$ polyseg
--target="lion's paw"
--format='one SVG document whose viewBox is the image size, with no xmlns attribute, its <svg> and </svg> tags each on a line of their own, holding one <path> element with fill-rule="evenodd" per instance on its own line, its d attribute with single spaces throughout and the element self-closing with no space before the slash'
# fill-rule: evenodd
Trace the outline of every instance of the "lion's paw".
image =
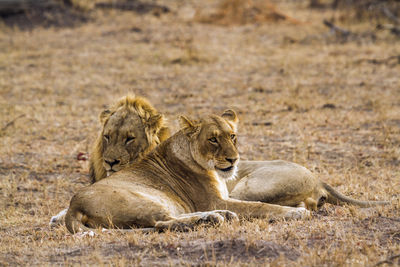
<svg viewBox="0 0 400 267">
<path fill-rule="evenodd" d="M 197 221 L 196 224 L 208 224 L 217 225 L 222 223 L 225 221 L 224 214 L 220 214 L 219 212 L 212 211 L 210 212 L 204 212 Z"/>
<path fill-rule="evenodd" d="M 234 212 L 227 210 L 213 210 L 215 211 L 211 211 L 217 213 L 223 216 L 226 221 L 239 221 L 238 215 Z"/>
<path fill-rule="evenodd" d="M 311 212 L 305 208 L 301 207 L 297 208 L 292 208 L 285 214 L 284 218 L 287 219 L 303 219 L 307 218 L 311 216 Z"/>
</svg>

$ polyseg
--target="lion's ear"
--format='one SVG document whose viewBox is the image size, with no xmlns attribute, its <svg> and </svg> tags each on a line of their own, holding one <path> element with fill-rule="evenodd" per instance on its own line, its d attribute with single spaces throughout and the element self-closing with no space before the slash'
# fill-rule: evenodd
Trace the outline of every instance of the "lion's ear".
<svg viewBox="0 0 400 267">
<path fill-rule="evenodd" d="M 187 117 L 182 115 L 182 116 L 179 117 L 179 121 L 180 127 L 181 129 L 186 128 L 194 127 L 194 123 L 187 118 Z"/>
<path fill-rule="evenodd" d="M 238 124 L 239 120 L 236 114 L 232 109 L 227 109 L 229 110 L 225 110 L 221 116 L 222 117 L 231 125 L 234 131 L 238 130 L 237 129 Z"/>
<path fill-rule="evenodd" d="M 189 120 L 188 118 L 184 116 L 180 116 L 179 119 L 180 128 L 181 128 L 188 137 L 190 137 L 197 132 L 198 128 L 193 121 Z"/>
<path fill-rule="evenodd" d="M 111 110 L 107 109 L 105 110 L 104 110 L 100 113 L 99 118 L 101 123 L 104 125 L 105 121 L 108 119 L 111 114 Z"/>
<path fill-rule="evenodd" d="M 164 116 L 161 114 L 157 114 L 152 116 L 147 120 L 146 125 L 152 133 L 157 134 L 160 129 L 162 128 L 164 120 Z"/>
</svg>

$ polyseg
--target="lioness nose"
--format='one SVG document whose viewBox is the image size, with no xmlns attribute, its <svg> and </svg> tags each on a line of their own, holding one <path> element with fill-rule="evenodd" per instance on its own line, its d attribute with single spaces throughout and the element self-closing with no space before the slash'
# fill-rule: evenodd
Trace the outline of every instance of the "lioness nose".
<svg viewBox="0 0 400 267">
<path fill-rule="evenodd" d="M 115 165 L 120 163 L 120 160 L 115 159 L 114 161 L 110 161 L 106 160 L 104 161 L 109 165 L 110 165 L 111 168 Z"/>
<path fill-rule="evenodd" d="M 226 158 L 226 160 L 232 164 L 233 164 L 239 159 L 237 158 Z"/>
</svg>

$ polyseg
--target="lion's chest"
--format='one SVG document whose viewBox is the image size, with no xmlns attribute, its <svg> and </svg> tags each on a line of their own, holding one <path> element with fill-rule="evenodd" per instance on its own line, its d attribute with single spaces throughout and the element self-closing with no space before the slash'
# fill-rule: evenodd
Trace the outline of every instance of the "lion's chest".
<svg viewBox="0 0 400 267">
<path fill-rule="evenodd" d="M 229 198 L 229 194 L 227 189 L 226 182 L 222 179 L 216 174 L 215 174 L 213 178 L 214 178 L 214 182 L 213 183 L 217 191 L 222 199 L 227 199 Z"/>
</svg>

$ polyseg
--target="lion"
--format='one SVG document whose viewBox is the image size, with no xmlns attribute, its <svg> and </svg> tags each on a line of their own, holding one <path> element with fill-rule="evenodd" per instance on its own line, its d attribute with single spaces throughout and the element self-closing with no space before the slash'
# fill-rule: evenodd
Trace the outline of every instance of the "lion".
<svg viewBox="0 0 400 267">
<path fill-rule="evenodd" d="M 169 129 L 166 125 L 165 117 L 161 114 L 144 98 L 132 95 L 128 95 L 123 97 L 110 107 L 102 111 L 99 117 L 102 128 L 93 146 L 89 164 L 89 175 L 92 183 L 102 179 L 112 173 L 120 170 L 129 164 L 141 158 L 155 148 L 158 144 L 166 139 L 170 136 Z M 49 226 L 54 227 L 63 223 L 67 208 L 51 218 Z"/>
<path fill-rule="evenodd" d="M 266 203 L 233 199 L 228 196 L 228 191 L 225 182 L 235 176 L 239 160 L 236 131 L 238 120 L 236 114 L 233 110 L 226 110 L 221 116 L 211 115 L 205 117 L 199 121 L 193 121 L 184 116 L 180 117 L 181 129 L 140 160 L 115 173 L 87 187 L 81 189 L 71 200 L 69 208 L 65 218 L 66 227 L 72 233 L 99 227 L 124 229 L 137 227 L 142 228 L 150 227 L 158 230 L 191 228 L 200 223 L 217 223 L 240 216 L 272 219 L 279 218 L 294 218 L 298 219 L 308 217 L 310 212 L 302 207 L 288 207 Z"/>
<path fill-rule="evenodd" d="M 169 129 L 166 125 L 165 117 L 159 113 L 145 98 L 129 95 L 122 98 L 110 108 L 101 112 L 100 116 L 100 121 L 103 127 L 95 142 L 93 147 L 89 164 L 89 174 L 92 183 L 102 179 L 114 172 L 119 171 L 127 165 L 142 157 L 151 151 L 159 144 L 170 136 Z"/>
<path fill-rule="evenodd" d="M 386 201 L 362 201 L 350 198 L 340 193 L 331 186 L 317 178 L 311 171 L 306 168 L 295 163 L 281 160 L 275 160 L 271 161 L 241 161 L 238 166 L 238 170 L 237 179 L 227 180 L 227 185 L 230 197 L 241 200 L 258 201 L 281 205 L 298 207 L 303 206 L 310 210 L 316 210 L 322 207 L 326 203 L 337 205 L 349 204 L 364 207 L 369 207 L 379 205 L 386 205 L 390 203 Z"/>
</svg>

